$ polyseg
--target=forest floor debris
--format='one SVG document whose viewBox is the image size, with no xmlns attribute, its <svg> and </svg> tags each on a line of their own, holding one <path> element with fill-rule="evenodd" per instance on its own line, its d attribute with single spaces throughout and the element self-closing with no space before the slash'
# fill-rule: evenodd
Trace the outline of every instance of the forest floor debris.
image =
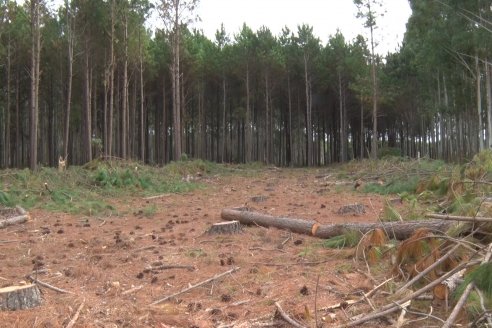
<svg viewBox="0 0 492 328">
<path fill-rule="evenodd" d="M 260 327 L 286 321 L 275 315 L 279 303 L 285 315 L 300 325 L 331 327 L 364 323 L 364 327 L 442 325 L 458 300 L 450 290 L 444 292 L 444 299 L 437 297 L 436 287 L 457 272 L 467 268 L 462 279 L 473 283 L 470 294 L 455 323 L 487 322 L 490 294 L 483 280 L 483 261 L 487 253 L 487 222 L 468 222 L 442 221 L 458 226 L 446 234 L 424 229 L 410 242 L 397 242 L 388 238 L 384 230 L 378 229 L 351 235 L 346 233 L 336 242 L 312 237 L 312 225 L 307 235 L 253 225 L 243 227 L 241 234 L 206 234 L 207 228 L 221 221 L 221 209 L 248 206 L 249 210 L 274 217 L 307 218 L 320 226 L 350 222 L 358 224 L 375 223 L 382 219 L 388 202 L 405 221 L 424 217 L 426 213 L 477 217 L 468 214 L 472 203 L 480 217 L 490 217 L 486 204 L 490 186 L 486 183 L 467 183 L 471 181 L 491 181 L 484 172 L 470 164 L 459 174 L 445 167 L 436 178 L 435 164 L 390 160 L 379 165 L 351 163 L 343 167 L 315 169 L 245 170 L 222 174 L 192 174 L 196 178 L 189 182 L 176 179 L 177 183 L 193 184 L 200 180 L 201 186 L 179 188 L 177 193 L 155 188 L 152 192 L 135 189 L 130 193 L 114 192 L 113 197 L 101 199 L 112 211 L 84 211 L 69 214 L 31 205 L 29 221 L 22 225 L 12 225 L 0 230 L 0 240 L 16 242 L 0 243 L 0 287 L 22 284 L 27 271 L 36 279 L 42 274 L 41 281 L 72 293 L 60 294 L 49 289 L 44 290 L 42 306 L 26 311 L 0 311 L 0 321 L 12 327 L 77 326 L 110 326 L 151 327 L 161 324 L 178 327 Z M 337 209 L 350 204 L 362 204 L 367 211 L 355 216 L 338 214 Z M 403 191 L 386 195 L 385 188 L 391 189 L 407 176 L 413 174 L 420 179 L 416 184 L 398 186 Z M 108 176 L 101 176 L 102 181 L 120 183 L 110 178 L 124 179 L 126 170 L 123 166 L 121 170 L 107 169 Z M 43 194 L 43 179 L 39 179 L 39 195 L 51 198 L 60 187 L 50 181 L 51 195 Z M 360 191 L 373 184 L 381 189 L 369 193 Z M 382 171 L 390 168 L 395 176 L 384 174 L 385 180 L 381 186 Z M 175 166 L 178 175 L 189 176 L 190 172 Z M 354 189 L 355 180 L 363 180 L 364 188 Z M 166 301 L 148 306 L 166 295 L 172 295 Z M 320 193 L 320 176 L 327 187 Z M 265 196 L 259 203 L 251 200 L 259 195 Z M 333 180 L 351 182 L 344 184 L 330 184 Z M 125 177 L 134 181 L 135 172 Z M 479 272 L 470 278 L 470 271 Z M 70 174 L 70 168 L 60 174 Z M 106 188 L 96 184 L 94 189 Z M 237 266 L 242 269 L 232 273 Z"/>
</svg>

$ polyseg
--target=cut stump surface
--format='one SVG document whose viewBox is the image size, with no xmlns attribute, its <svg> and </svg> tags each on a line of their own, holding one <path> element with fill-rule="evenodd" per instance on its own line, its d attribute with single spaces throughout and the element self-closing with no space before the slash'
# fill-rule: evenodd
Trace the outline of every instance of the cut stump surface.
<svg viewBox="0 0 492 328">
<path fill-rule="evenodd" d="M 0 310 L 17 310 L 33 308 L 39 306 L 42 302 L 41 294 L 39 289 L 37 285 L 31 284 L 32 285 L 18 286 L 11 286 L 0 289 Z"/>
<path fill-rule="evenodd" d="M 1 208 L 0 206 L 0 229 L 2 229 L 8 226 L 17 224 L 26 223 L 29 218 L 29 216 L 27 212 L 22 208 L 18 206 L 15 208 Z"/>
<path fill-rule="evenodd" d="M 210 234 L 234 234 L 241 233 L 242 229 L 241 225 L 239 221 L 233 220 L 235 221 L 230 221 L 217 223 L 212 225 L 208 230 L 207 233 Z"/>
</svg>

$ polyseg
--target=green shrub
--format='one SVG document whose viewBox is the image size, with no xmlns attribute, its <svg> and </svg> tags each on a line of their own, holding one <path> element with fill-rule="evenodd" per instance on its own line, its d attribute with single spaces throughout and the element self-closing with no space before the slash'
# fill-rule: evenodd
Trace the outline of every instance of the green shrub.
<svg viewBox="0 0 492 328">
<path fill-rule="evenodd" d="M 396 147 L 384 147 L 378 150 L 378 157 L 382 159 L 389 157 L 400 157 L 402 156 L 401 151 L 401 149 Z"/>
<path fill-rule="evenodd" d="M 14 206 L 14 205 L 11 198 L 8 193 L 4 192 L 5 191 L 0 190 L 0 204 L 1 204 L 5 206 L 10 207 Z"/>
</svg>

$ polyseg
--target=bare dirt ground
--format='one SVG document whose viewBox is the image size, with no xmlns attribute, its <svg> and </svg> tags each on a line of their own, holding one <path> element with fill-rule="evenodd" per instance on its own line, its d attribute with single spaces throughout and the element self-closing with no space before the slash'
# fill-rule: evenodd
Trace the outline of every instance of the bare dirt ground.
<svg viewBox="0 0 492 328">
<path fill-rule="evenodd" d="M 346 300 L 347 294 L 373 289 L 375 282 L 366 277 L 364 265 L 355 265 L 350 252 L 321 248 L 319 239 L 272 228 L 244 227 L 242 235 L 211 235 L 204 233 L 213 224 L 221 221 L 220 212 L 223 208 L 246 206 L 256 211 L 273 215 L 312 219 L 321 223 L 370 222 L 377 220 L 385 197 L 355 192 L 352 185 L 337 185 L 327 170 L 278 169 L 262 171 L 251 177 L 227 176 L 201 178 L 205 187 L 190 193 L 166 195 L 150 200 L 141 198 L 115 199 L 113 204 L 121 215 L 108 217 L 75 216 L 38 210 L 31 211 L 31 221 L 0 230 L 0 288 L 21 283 L 38 268 L 37 279 L 71 292 L 65 295 L 42 287 L 44 303 L 40 307 L 28 310 L 0 312 L 0 327 L 66 327 L 83 301 L 84 305 L 74 327 L 245 327 L 257 318 L 264 322 L 271 321 L 275 310 L 274 302 L 279 301 L 285 311 L 308 326 L 315 326 L 314 304 L 318 276 L 317 309 Z M 191 290 L 161 304 L 148 306 L 154 301 L 233 268 L 240 267 L 238 271 L 219 280 Z M 344 321 L 348 309 L 335 311 L 332 316 L 320 311 L 317 318 L 326 328 Z M 341 205 L 364 203 L 368 212 L 357 216 L 336 214 Z M 157 270 L 148 267 L 164 265 L 190 265 L 193 269 L 182 268 Z"/>
</svg>

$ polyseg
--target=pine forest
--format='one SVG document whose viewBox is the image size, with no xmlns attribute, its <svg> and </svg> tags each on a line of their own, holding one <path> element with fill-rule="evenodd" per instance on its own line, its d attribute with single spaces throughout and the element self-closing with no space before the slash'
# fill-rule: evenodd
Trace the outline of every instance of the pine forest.
<svg viewBox="0 0 492 328">
<path fill-rule="evenodd" d="M 228 31 L 219 25 L 214 40 L 191 27 L 196 19 L 197 0 L 67 0 L 57 8 L 46 0 L 13 1 L 0 0 L 0 168 L 57 166 L 60 156 L 72 165 L 80 165 L 100 157 L 137 160 L 152 165 L 162 165 L 184 157 L 235 163 L 260 162 L 282 166 L 320 166 L 354 159 L 392 155 L 462 161 L 492 146 L 492 97 L 490 52 L 492 17 L 490 3 L 482 0 L 409 0 L 412 12 L 402 44 L 395 52 L 381 55 L 374 51 L 378 37 L 378 18 L 383 14 L 376 0 L 353 0 L 367 34 L 351 39 L 336 31 L 324 45 L 309 24 L 299 25 L 296 30 L 284 29 L 276 36 L 266 26 L 254 31 L 245 23 L 239 31 Z M 161 28 L 152 28 L 151 17 L 159 17 Z"/>
</svg>

